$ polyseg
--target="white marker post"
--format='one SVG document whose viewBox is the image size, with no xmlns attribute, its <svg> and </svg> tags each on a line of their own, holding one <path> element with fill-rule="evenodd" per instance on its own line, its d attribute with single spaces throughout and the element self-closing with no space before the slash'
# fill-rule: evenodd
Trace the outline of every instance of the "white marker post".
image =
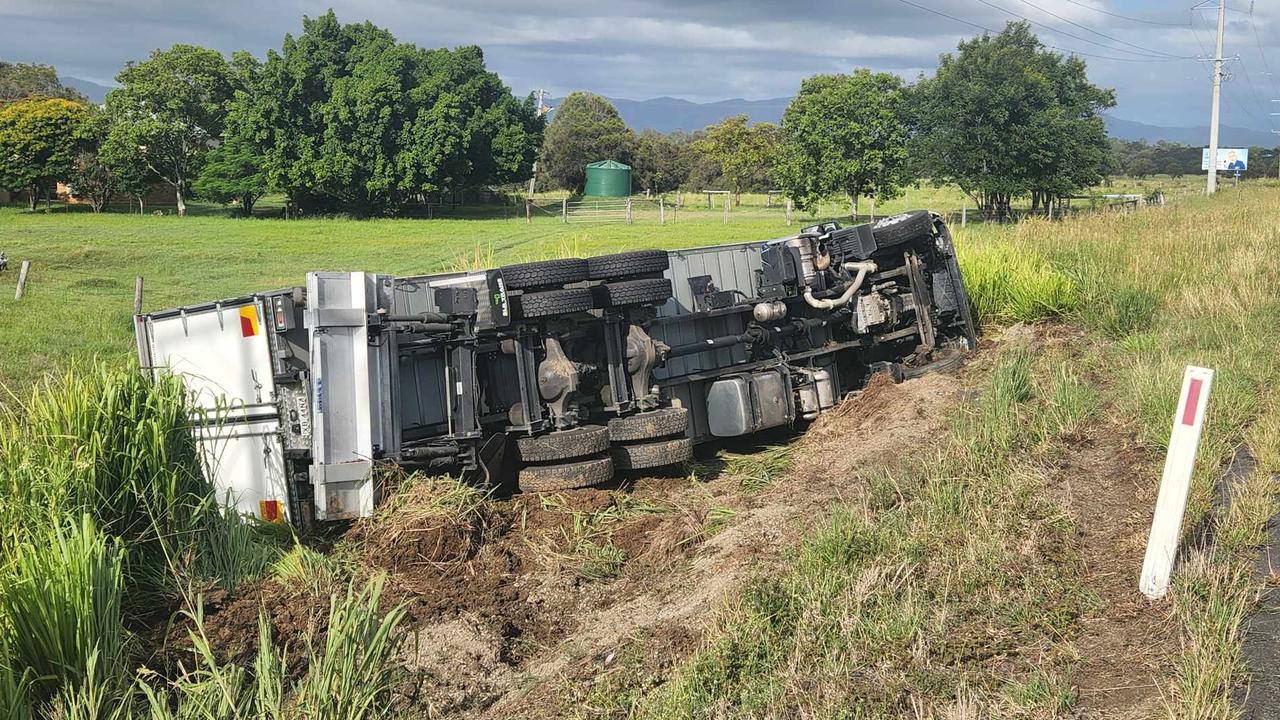
<svg viewBox="0 0 1280 720">
<path fill-rule="evenodd" d="M 1140 581 L 1140 590 L 1152 600 L 1166 595 L 1175 558 L 1188 496 L 1191 478 L 1214 374 L 1214 370 L 1192 366 L 1187 366 L 1178 403 Z"/>
</svg>

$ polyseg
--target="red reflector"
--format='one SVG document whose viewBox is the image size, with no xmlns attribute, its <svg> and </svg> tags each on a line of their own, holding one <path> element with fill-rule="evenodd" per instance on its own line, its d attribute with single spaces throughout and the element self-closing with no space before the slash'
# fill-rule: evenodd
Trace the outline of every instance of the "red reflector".
<svg viewBox="0 0 1280 720">
<path fill-rule="evenodd" d="M 281 504 L 279 500 L 263 500 L 259 502 L 260 510 L 260 514 L 263 520 L 269 522 L 278 522 L 282 521 Z"/>
<path fill-rule="evenodd" d="M 1190 382 L 1186 400 L 1183 411 L 1181 423 L 1188 426 L 1194 425 L 1196 416 L 1199 398 L 1202 386 L 1202 380 L 1198 378 L 1193 378 Z"/>
</svg>

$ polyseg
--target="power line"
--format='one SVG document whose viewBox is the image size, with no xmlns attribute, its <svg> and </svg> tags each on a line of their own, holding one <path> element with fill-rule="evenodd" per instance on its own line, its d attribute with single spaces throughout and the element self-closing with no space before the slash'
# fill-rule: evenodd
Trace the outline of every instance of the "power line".
<svg viewBox="0 0 1280 720">
<path fill-rule="evenodd" d="M 1061 35 L 1094 45 L 1110 50 L 1131 53 L 1146 58 L 1164 57 L 1156 55 L 1118 48 L 1067 32 L 1038 21 L 1033 20 L 1008 9 L 995 4 L 987 0 L 978 0 L 981 4 L 1006 13 L 1014 17 Z M 1181 58 L 1168 58 L 1172 59 L 1183 59 Z"/>
<path fill-rule="evenodd" d="M 1238 60 L 1243 71 L 1249 91 L 1260 110 L 1267 119 L 1267 122 L 1274 131 L 1275 128 L 1274 121 L 1270 115 L 1269 111 L 1261 101 L 1257 93 L 1246 64 L 1241 57 Z M 1249 110 L 1245 111 L 1256 121 L 1257 119 Z"/>
<path fill-rule="evenodd" d="M 1022 3 L 1069 24 L 1073 26 L 1094 34 L 1136 49 L 1149 53 L 1180 59 L 1190 59 L 1186 56 L 1180 56 L 1162 51 L 1144 47 L 1098 31 L 1064 17 L 1042 7 L 1028 0 L 1018 0 Z"/>
<path fill-rule="evenodd" d="M 1114 61 L 1147 63 L 1178 62 L 1181 58 L 1136 58 L 1116 57 L 1083 52 L 1067 48 L 1044 44 L 1046 48 L 1067 54 Z M 911 0 L 897 0 L 904 4 L 963 24 L 993 34 L 999 34 L 999 32 L 983 25 L 919 4 Z"/>
<path fill-rule="evenodd" d="M 1096 12 L 1113 17 L 1133 22 L 1141 23 L 1155 26 L 1174 27 L 1186 27 L 1186 24 L 1155 21 L 1123 15 L 1087 5 L 1076 0 L 1065 0 L 1069 3 Z"/>
<path fill-rule="evenodd" d="M 1280 96 L 1280 88 L 1278 88 L 1275 77 L 1267 60 L 1266 56 L 1260 36 L 1253 14 L 1253 6 L 1251 2 L 1249 14 L 1248 15 L 1249 21 L 1254 34 L 1260 56 L 1267 76 L 1272 88 L 1276 95 Z"/>
</svg>

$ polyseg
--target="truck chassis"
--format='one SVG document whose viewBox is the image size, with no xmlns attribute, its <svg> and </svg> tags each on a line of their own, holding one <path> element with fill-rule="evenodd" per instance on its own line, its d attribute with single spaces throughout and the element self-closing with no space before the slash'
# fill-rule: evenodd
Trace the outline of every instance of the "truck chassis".
<svg viewBox="0 0 1280 720">
<path fill-rule="evenodd" d="M 412 469 L 467 473 L 486 485 L 513 481 L 523 491 L 547 491 L 599 484 L 616 473 L 678 464 L 691 458 L 694 444 L 810 422 L 881 370 L 899 379 L 956 363 L 976 343 L 976 331 L 949 230 L 938 215 L 916 211 L 849 228 L 826 222 L 789 237 L 672 251 L 643 250 L 596 257 L 550 260 L 477 271 L 401 277 L 360 272 L 310 272 L 304 285 L 135 317 L 138 351 L 144 371 L 179 373 L 194 397 L 196 432 L 216 486 L 240 512 L 280 521 L 344 520 L 370 515 L 383 496 L 375 465 L 390 462 Z"/>
</svg>

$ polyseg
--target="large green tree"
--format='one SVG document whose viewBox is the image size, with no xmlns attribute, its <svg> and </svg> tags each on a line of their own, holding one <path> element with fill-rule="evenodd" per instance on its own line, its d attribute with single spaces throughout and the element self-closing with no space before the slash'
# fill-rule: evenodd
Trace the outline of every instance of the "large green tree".
<svg viewBox="0 0 1280 720">
<path fill-rule="evenodd" d="M 109 132 L 109 122 L 106 114 L 96 110 L 78 129 L 79 144 L 70 176 L 70 190 L 77 197 L 88 200 L 94 213 L 100 213 L 113 195 L 120 190 L 121 180 L 115 169 L 101 151 Z"/>
<path fill-rule="evenodd" d="M 626 126 L 615 107 L 605 98 L 589 92 L 574 92 L 561 101 L 547 127 L 543 143 L 540 170 L 552 184 L 575 191 L 581 191 L 584 185 L 586 164 L 609 159 L 629 164 L 635 141 L 634 135 Z"/>
<path fill-rule="evenodd" d="M 912 94 L 916 125 L 916 153 L 926 174 L 936 183 L 956 183 L 988 213 L 1002 217 L 1008 214 L 1012 197 L 1031 195 L 1035 204 L 1098 183 L 1108 162 L 1108 145 L 1101 112 L 1114 105 L 1114 92 L 1090 84 L 1083 60 L 1048 51 L 1025 23 L 1009 23 L 1002 32 L 961 42 L 956 54 L 943 54 L 935 77 L 919 82 Z"/>
<path fill-rule="evenodd" d="M 633 176 L 638 186 L 649 193 L 658 194 L 672 191 L 678 188 L 688 180 L 695 161 L 695 152 L 692 148 L 693 141 L 688 134 L 678 131 L 664 134 L 647 128 L 636 139 L 632 158 Z"/>
<path fill-rule="evenodd" d="M 0 104 L 35 96 L 58 98 L 87 102 L 86 98 L 78 91 L 62 84 L 54 67 L 49 65 L 18 63 L 0 61 Z"/>
<path fill-rule="evenodd" d="M 521 180 L 529 176 L 543 127 L 530 98 L 519 102 L 495 74 L 486 70 L 482 51 L 476 47 L 430 50 L 397 41 L 388 31 L 368 23 L 342 25 L 331 11 L 315 19 L 304 18 L 302 35 L 286 37 L 280 52 L 269 52 L 254 103 L 264 136 L 265 168 L 270 184 L 285 191 L 305 211 L 346 211 L 361 215 L 393 213 L 404 202 L 441 193 Z"/>
<path fill-rule="evenodd" d="M 81 102 L 58 98 L 32 97 L 0 106 L 0 186 L 12 190 L 26 190 L 29 194 L 29 206 L 34 209 L 38 196 L 43 192 L 47 201 L 56 182 L 70 178 L 82 139 L 81 127 L 90 117 L 90 110 Z"/>
<path fill-rule="evenodd" d="M 157 50 L 146 61 L 129 63 L 116 77 L 121 86 L 108 94 L 107 103 L 116 143 L 134 146 L 154 174 L 173 188 L 179 215 L 186 215 L 186 202 L 211 148 L 222 134 L 228 107 L 236 89 L 236 77 L 228 61 L 216 51 L 192 45 L 176 45 L 167 51 Z"/>
<path fill-rule="evenodd" d="M 862 196 L 893 198 L 912 177 L 908 163 L 907 144 L 909 129 L 904 112 L 904 88 L 902 80 L 896 75 L 860 69 L 851 74 L 817 75 L 803 81 L 799 93 L 783 113 L 782 126 L 786 141 L 783 160 L 778 174 L 782 189 L 801 209 L 809 209 L 824 197 L 842 193 L 850 199 L 853 213 L 857 214 L 857 199 Z"/>
<path fill-rule="evenodd" d="M 199 177 L 193 184 L 193 190 L 202 198 L 221 203 L 236 203 L 240 214 L 246 217 L 251 216 L 255 203 L 269 188 L 265 162 L 270 129 L 263 114 L 261 64 L 247 53 L 235 53 L 231 64 L 237 86 L 232 99 L 228 105 L 223 134 L 217 145 L 210 151 Z"/>
<path fill-rule="evenodd" d="M 750 125 L 748 115 L 736 115 L 707 128 L 704 136 L 695 143 L 695 148 L 720 169 L 721 176 L 735 195 L 735 202 L 740 202 L 740 194 L 751 185 L 768 185 L 772 179 L 781 146 L 781 135 L 777 125 L 760 122 Z"/>
</svg>

